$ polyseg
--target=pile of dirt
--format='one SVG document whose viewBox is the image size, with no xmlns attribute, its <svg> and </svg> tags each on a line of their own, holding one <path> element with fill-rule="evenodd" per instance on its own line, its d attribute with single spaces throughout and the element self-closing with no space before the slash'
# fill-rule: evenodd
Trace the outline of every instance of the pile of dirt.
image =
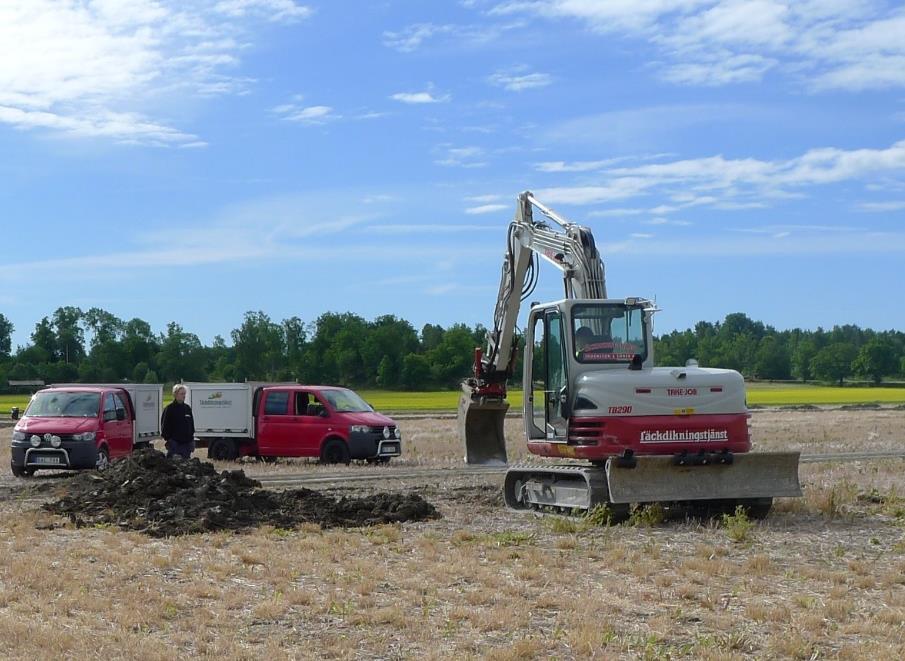
<svg viewBox="0 0 905 661">
<path fill-rule="evenodd" d="M 247 530 L 263 524 L 292 529 L 304 523 L 315 523 L 325 527 L 351 527 L 439 518 L 435 507 L 416 494 L 379 493 L 367 497 L 335 499 L 315 491 L 304 489 L 277 492 L 260 489 L 261 483 L 247 477 L 242 470 L 216 472 L 212 464 L 198 460 L 170 460 L 156 450 L 144 449 L 116 462 L 103 472 L 80 473 L 66 484 L 64 497 L 43 506 L 48 511 L 68 517 L 77 527 L 104 524 L 142 532 L 155 537 L 162 537 L 222 530 Z"/>
</svg>

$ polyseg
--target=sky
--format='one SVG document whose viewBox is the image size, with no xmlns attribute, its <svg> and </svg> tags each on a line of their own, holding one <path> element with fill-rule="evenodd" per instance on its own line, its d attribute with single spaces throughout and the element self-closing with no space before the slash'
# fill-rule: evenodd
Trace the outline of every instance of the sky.
<svg viewBox="0 0 905 661">
<path fill-rule="evenodd" d="M 0 0 L 0 243 L 0 311 L 14 324 L 13 347 L 28 345 L 35 323 L 61 306 L 100 307 L 123 319 L 143 318 L 159 333 L 173 320 L 207 344 L 240 325 L 246 310 L 311 322 L 324 312 L 353 312 L 367 319 L 390 313 L 414 324 L 491 323 L 509 223 L 520 191 L 529 190 L 563 217 L 592 229 L 606 266 L 609 296 L 656 298 L 658 334 L 739 312 L 779 329 L 855 324 L 880 330 L 905 329 L 905 8 L 899 3 L 864 0 L 430 0 Z M 560 298 L 562 276 L 545 265 L 532 301 Z"/>
</svg>

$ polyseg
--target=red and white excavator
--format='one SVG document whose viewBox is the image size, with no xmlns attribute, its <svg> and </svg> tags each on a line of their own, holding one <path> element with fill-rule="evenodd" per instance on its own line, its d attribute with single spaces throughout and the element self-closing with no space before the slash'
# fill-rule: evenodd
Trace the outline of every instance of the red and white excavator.
<svg viewBox="0 0 905 661">
<path fill-rule="evenodd" d="M 510 225 L 494 319 L 485 351 L 475 349 L 474 375 L 463 383 L 457 420 L 468 464 L 507 464 L 503 424 L 508 408 L 506 382 L 512 375 L 517 356 L 516 327 L 521 304 L 534 291 L 541 257 L 563 272 L 564 300 L 531 305 L 526 328 L 523 366 L 524 426 L 529 452 L 544 457 L 585 461 L 537 463 L 508 467 L 504 488 L 505 503 L 514 508 L 553 508 L 561 511 L 608 506 L 617 518 L 626 516 L 631 504 L 702 505 L 721 508 L 744 505 L 753 517 L 767 516 L 774 498 L 802 496 L 798 476 L 799 453 L 752 453 L 744 381 L 737 371 L 700 367 L 692 359 L 684 367 L 654 367 L 652 319 L 657 307 L 645 298 L 608 299 L 604 269 L 590 229 L 568 222 L 526 192 L 519 195 L 515 217 Z M 545 218 L 534 219 L 535 209 Z"/>
</svg>

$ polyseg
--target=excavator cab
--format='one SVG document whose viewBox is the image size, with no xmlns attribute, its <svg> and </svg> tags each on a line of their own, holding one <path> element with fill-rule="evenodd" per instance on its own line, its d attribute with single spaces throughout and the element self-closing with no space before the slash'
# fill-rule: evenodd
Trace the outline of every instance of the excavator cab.
<svg viewBox="0 0 905 661">
<path fill-rule="evenodd" d="M 649 315 L 654 311 L 648 301 L 640 300 L 566 300 L 536 305 L 530 311 L 523 362 L 524 427 L 528 439 L 565 443 L 568 436 L 568 422 L 573 404 L 574 379 L 584 371 L 602 369 L 626 369 L 633 359 L 647 360 L 650 337 Z M 459 436 L 466 449 L 466 463 L 488 465 L 508 463 L 503 425 L 510 404 L 493 389 L 470 380 L 463 384 L 458 411 Z M 476 371 L 480 372 L 482 366 L 476 362 Z"/>
</svg>

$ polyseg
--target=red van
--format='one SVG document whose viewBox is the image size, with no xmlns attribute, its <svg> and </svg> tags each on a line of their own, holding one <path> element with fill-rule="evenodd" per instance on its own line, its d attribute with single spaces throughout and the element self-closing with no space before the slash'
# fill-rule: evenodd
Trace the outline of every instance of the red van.
<svg viewBox="0 0 905 661">
<path fill-rule="evenodd" d="M 11 470 L 15 476 L 26 477 L 41 469 L 104 469 L 110 461 L 131 453 L 136 446 L 150 443 L 150 439 L 159 435 L 161 385 L 124 384 L 118 385 L 68 385 L 45 388 L 34 394 L 22 417 L 14 427 L 11 442 Z"/>
<path fill-rule="evenodd" d="M 220 460 L 236 459 L 241 456 L 274 457 L 316 457 L 325 463 L 349 463 L 352 458 L 384 463 L 401 454 L 401 433 L 394 419 L 377 412 L 355 392 L 346 388 L 320 385 L 235 383 L 187 383 L 187 402 L 191 405 L 195 422 L 195 432 L 199 447 L 207 446 L 209 458 Z"/>
</svg>

